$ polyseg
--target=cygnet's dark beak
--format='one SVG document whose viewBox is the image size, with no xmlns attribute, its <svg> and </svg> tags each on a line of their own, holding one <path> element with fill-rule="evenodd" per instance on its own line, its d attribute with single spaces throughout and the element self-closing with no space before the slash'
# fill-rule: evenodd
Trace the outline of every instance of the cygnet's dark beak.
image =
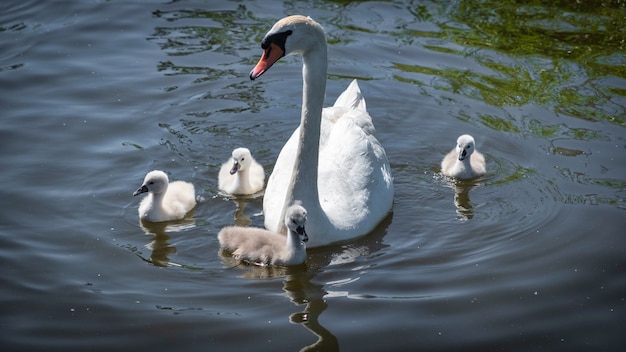
<svg viewBox="0 0 626 352">
<path fill-rule="evenodd" d="M 303 242 L 308 242 L 308 236 L 305 230 L 304 226 L 301 226 L 296 228 L 296 231 L 300 237 L 301 237 Z"/>
<path fill-rule="evenodd" d="M 458 156 L 458 160 L 462 161 L 463 160 L 464 160 L 467 154 L 467 153 L 466 149 L 463 148 L 459 154 Z"/>
<path fill-rule="evenodd" d="M 145 185 L 143 185 L 133 193 L 133 196 L 136 196 L 143 193 L 149 192 L 148 187 Z"/>
<path fill-rule="evenodd" d="M 233 167 L 231 168 L 230 173 L 232 175 L 233 175 L 238 172 L 240 165 L 238 161 L 234 161 Z"/>
</svg>

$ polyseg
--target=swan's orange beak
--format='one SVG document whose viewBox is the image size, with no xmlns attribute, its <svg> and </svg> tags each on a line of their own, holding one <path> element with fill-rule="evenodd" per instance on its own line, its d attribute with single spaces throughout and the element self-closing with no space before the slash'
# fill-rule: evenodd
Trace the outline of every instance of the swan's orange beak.
<svg viewBox="0 0 626 352">
<path fill-rule="evenodd" d="M 263 54 L 256 66 L 255 66 L 250 73 L 250 79 L 253 80 L 259 77 L 264 73 L 277 61 L 284 56 L 284 51 L 277 45 L 273 43 L 269 43 L 271 44 L 265 49 Z"/>
</svg>

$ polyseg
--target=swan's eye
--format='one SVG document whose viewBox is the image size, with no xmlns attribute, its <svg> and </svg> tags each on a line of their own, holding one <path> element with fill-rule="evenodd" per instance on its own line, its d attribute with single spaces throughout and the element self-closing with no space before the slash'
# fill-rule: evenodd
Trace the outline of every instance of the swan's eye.
<svg viewBox="0 0 626 352">
<path fill-rule="evenodd" d="M 270 43 L 274 43 L 280 47 L 283 52 L 283 57 L 285 50 L 285 42 L 287 37 L 293 33 L 291 29 L 284 32 L 275 33 L 267 37 L 263 40 L 261 46 L 263 50 L 268 49 L 266 52 L 266 58 L 269 57 L 270 51 L 271 53 L 271 48 Z"/>
</svg>

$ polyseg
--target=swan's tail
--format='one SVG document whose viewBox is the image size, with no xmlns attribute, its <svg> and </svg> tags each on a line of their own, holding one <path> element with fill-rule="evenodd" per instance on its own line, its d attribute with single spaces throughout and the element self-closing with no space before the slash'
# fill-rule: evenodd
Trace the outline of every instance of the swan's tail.
<svg viewBox="0 0 626 352">
<path fill-rule="evenodd" d="M 366 103 L 364 97 L 363 97 L 357 81 L 355 78 L 348 87 L 337 99 L 334 105 L 336 107 L 344 107 L 352 109 L 356 109 L 366 111 Z"/>
</svg>

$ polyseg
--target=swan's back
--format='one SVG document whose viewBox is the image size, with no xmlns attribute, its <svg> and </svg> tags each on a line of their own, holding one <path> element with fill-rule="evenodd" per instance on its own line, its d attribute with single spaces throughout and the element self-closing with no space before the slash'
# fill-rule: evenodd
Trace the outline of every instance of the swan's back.
<svg viewBox="0 0 626 352">
<path fill-rule="evenodd" d="M 323 109 L 320 135 L 318 177 L 318 192 L 321 206 L 336 230 L 332 232 L 324 231 L 324 236 L 311 237 L 310 247 L 319 246 L 356 237 L 371 232 L 375 227 L 390 211 L 393 201 L 393 187 L 391 171 L 384 148 L 374 135 L 375 131 L 371 116 L 366 110 L 366 102 L 355 79 L 339 97 L 333 106 Z M 300 127 L 298 127 L 280 152 L 273 171 L 267 183 L 264 200 L 265 227 L 275 230 L 280 223 L 280 212 L 272 209 L 282 209 L 287 191 L 284 182 L 292 177 L 293 167 L 295 160 Z M 309 227 L 315 232 L 315 221 L 309 221 Z"/>
</svg>

